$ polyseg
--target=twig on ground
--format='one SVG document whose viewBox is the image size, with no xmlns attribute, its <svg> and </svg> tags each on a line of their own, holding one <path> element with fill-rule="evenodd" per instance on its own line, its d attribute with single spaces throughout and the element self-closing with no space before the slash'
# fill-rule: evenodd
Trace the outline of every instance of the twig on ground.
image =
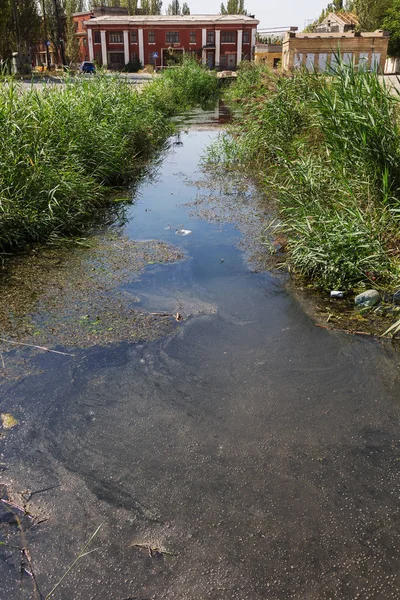
<svg viewBox="0 0 400 600">
<path fill-rule="evenodd" d="M 329 331 L 335 331 L 353 335 L 360 335 L 376 337 L 378 337 L 373 334 L 368 332 L 356 331 L 358 330 L 341 329 L 326 325 L 318 324 L 319 323 L 315 324 L 317 327 L 325 329 Z M 381 337 L 383 336 L 378 336 Z"/>
<path fill-rule="evenodd" d="M 153 316 L 168 317 L 175 318 L 175 320 L 179 322 L 180 321 L 184 318 L 182 316 L 180 312 L 174 313 L 168 313 L 156 312 L 152 312 L 150 313 L 146 313 Z"/>
<path fill-rule="evenodd" d="M 98 548 L 92 549 L 94 550 L 86 551 L 92 541 L 96 536 L 101 528 L 102 524 L 100 524 L 95 531 L 91 536 L 85 545 L 76 558 L 55 585 L 50 592 L 46 595 L 44 600 L 47 600 L 52 597 L 54 593 L 74 567 L 80 559 L 89 554 L 99 549 Z"/>
<path fill-rule="evenodd" d="M 23 513 L 24 513 L 24 515 L 32 519 L 34 518 L 33 515 L 32 515 L 22 506 L 20 506 L 10 501 L 0 498 L 0 501 L 14 508 Z"/>
<path fill-rule="evenodd" d="M 5 368 L 5 363 L 4 358 L 2 353 L 0 353 L 1 360 L 2 362 L 2 366 L 4 370 Z"/>
<path fill-rule="evenodd" d="M 22 554 L 26 559 L 29 566 L 30 571 L 23 567 L 23 569 L 28 575 L 32 577 L 34 584 L 35 588 L 34 588 L 38 593 L 41 600 L 43 597 L 38 584 L 33 567 L 33 566 L 29 551 L 27 548 L 22 548 L 21 553 L 22 551 Z M 35 596 L 36 598 L 36 593 Z"/>
<path fill-rule="evenodd" d="M 34 495 L 55 489 L 62 486 L 60 485 L 62 484 L 58 484 L 56 485 L 41 489 L 31 492 L 27 498 L 25 496 L 23 493 L 20 494 L 26 503 L 27 504 L 28 504 Z"/>
<path fill-rule="evenodd" d="M 153 557 L 158 555 L 161 556 L 165 555 L 168 556 L 176 556 L 176 553 L 171 552 L 160 548 L 158 547 L 153 547 L 149 544 L 142 543 L 136 543 L 132 546 L 147 550 L 150 557 Z"/>
<path fill-rule="evenodd" d="M 25 346 L 34 348 L 42 350 L 47 352 L 54 353 L 67 356 L 75 356 L 74 354 L 68 353 L 63 352 L 50 349 L 49 348 L 36 345 L 27 343 L 18 342 L 11 340 L 3 338 L 0 338 L 0 342 L 1 341 L 12 344 Z"/>
</svg>

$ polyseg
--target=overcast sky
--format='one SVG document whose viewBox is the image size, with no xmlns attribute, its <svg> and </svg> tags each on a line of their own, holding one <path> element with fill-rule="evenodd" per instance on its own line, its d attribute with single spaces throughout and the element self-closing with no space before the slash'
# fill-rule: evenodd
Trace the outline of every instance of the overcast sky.
<svg viewBox="0 0 400 600">
<path fill-rule="evenodd" d="M 322 9 L 326 7 L 328 0 L 308 0 L 304 1 L 294 0 L 245 0 L 245 7 L 251 15 L 253 13 L 260 22 L 259 28 L 286 26 L 298 26 L 300 30 L 304 28 L 305 21 L 318 17 Z M 192 14 L 208 14 L 219 13 L 220 9 L 221 0 L 187 0 Z M 166 7 L 169 1 L 165 0 L 164 4 Z"/>
</svg>

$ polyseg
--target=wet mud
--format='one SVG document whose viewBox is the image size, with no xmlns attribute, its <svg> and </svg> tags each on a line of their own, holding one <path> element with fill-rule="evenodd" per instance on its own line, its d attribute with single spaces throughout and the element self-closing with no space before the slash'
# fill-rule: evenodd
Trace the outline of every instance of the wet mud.
<svg viewBox="0 0 400 600">
<path fill-rule="evenodd" d="M 137 310 L 136 299 L 122 290 L 122 285 L 138 279 L 148 265 L 167 263 L 183 259 L 184 255 L 180 250 L 163 242 L 130 240 L 121 234 L 115 232 L 100 234 L 80 241 L 79 246 L 43 249 L 5 263 L 1 277 L 2 293 L 0 297 L 0 322 L 2 337 L 25 343 L 50 346 L 59 345 L 66 347 L 78 346 L 82 347 L 125 340 L 150 339 L 167 331 L 168 324 L 157 319 L 157 315 L 149 315 Z"/>
</svg>

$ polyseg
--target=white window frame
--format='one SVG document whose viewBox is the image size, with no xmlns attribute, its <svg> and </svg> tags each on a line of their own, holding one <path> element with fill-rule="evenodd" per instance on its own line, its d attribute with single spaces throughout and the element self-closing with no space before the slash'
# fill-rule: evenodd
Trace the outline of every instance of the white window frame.
<svg viewBox="0 0 400 600">
<path fill-rule="evenodd" d="M 179 31 L 167 31 L 165 40 L 166 40 L 165 44 L 180 44 L 180 36 Z M 168 36 L 172 36 L 176 38 L 178 39 L 168 40 Z"/>
<path fill-rule="evenodd" d="M 123 32 L 115 32 L 111 31 L 109 34 L 109 43 L 112 44 L 123 44 Z M 116 41 L 112 38 L 114 38 L 114 36 L 120 36 L 120 41 Z"/>
<path fill-rule="evenodd" d="M 221 44 L 230 44 L 230 45 L 238 43 L 237 42 L 237 34 L 236 30 L 222 30 L 221 33 Z M 223 41 L 223 38 L 225 34 L 230 34 L 234 39 L 234 41 Z"/>
</svg>

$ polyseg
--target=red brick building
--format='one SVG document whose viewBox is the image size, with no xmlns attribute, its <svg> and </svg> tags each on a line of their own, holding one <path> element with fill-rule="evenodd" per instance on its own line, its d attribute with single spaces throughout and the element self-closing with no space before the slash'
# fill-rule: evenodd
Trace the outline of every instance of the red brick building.
<svg viewBox="0 0 400 600">
<path fill-rule="evenodd" d="M 151 64 L 155 67 L 163 67 L 175 62 L 185 53 L 192 53 L 203 63 L 211 68 L 234 69 L 240 61 L 253 59 L 258 21 L 252 17 L 240 15 L 191 15 L 187 16 L 109 15 L 96 16 L 91 13 L 74 14 L 76 33 L 80 40 L 81 59 L 95 61 L 99 64 L 111 69 L 119 69 L 131 62 L 138 60 L 144 65 Z"/>
</svg>

